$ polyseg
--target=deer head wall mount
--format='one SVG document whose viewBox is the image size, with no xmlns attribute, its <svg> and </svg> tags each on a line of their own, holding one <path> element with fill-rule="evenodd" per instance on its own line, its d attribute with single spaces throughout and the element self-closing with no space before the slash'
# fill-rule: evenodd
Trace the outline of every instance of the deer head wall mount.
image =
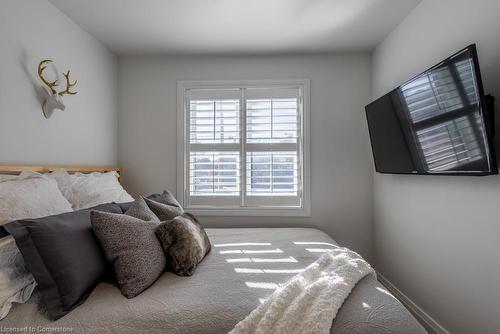
<svg viewBox="0 0 500 334">
<path fill-rule="evenodd" d="M 66 83 L 66 87 L 63 91 L 57 92 L 56 88 L 58 85 L 58 80 L 49 81 L 43 77 L 43 72 L 52 61 L 47 59 L 41 61 L 38 66 L 38 75 L 40 79 L 45 86 L 45 90 L 47 94 L 47 98 L 43 101 L 42 108 L 43 113 L 46 118 L 50 118 L 55 110 L 60 110 L 65 111 L 65 106 L 62 97 L 65 95 L 74 95 L 78 93 L 70 90 L 77 84 L 76 79 L 72 84 L 70 81 L 70 73 L 69 69 L 66 73 L 63 73 Z"/>
</svg>

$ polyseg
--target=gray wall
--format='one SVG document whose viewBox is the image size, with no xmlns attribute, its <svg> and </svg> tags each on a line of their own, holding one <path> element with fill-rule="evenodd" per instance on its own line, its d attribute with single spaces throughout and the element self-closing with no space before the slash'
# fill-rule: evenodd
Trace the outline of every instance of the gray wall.
<svg viewBox="0 0 500 334">
<path fill-rule="evenodd" d="M 375 251 L 377 268 L 414 301 L 453 333 L 498 333 L 500 326 L 500 290 L 498 286 L 500 279 L 499 255 L 500 215 L 500 177 L 393 176 L 376 174 L 374 179 Z M 500 98 L 500 0 L 424 0 L 375 50 L 373 60 L 373 96 L 378 97 L 402 82 L 470 43 L 477 43 L 485 91 L 496 96 L 498 105 Z"/>
<path fill-rule="evenodd" d="M 311 78 L 311 101 L 312 149 L 311 153 L 312 197 L 312 218 L 285 217 L 202 217 L 203 221 L 211 226 L 239 227 L 244 226 L 315 226 L 327 232 L 340 242 L 352 247 L 371 259 L 372 253 L 372 180 L 367 130 L 365 125 L 363 108 L 370 98 L 370 63 L 368 55 L 360 54 L 336 55 L 225 57 L 128 57 L 119 59 L 119 164 L 125 168 L 125 185 L 134 194 L 148 194 L 165 188 L 176 189 L 176 82 L 180 79 L 258 79 Z"/>
<path fill-rule="evenodd" d="M 69 19 L 51 4 L 44 0 L 3 0 L 0 4 L 0 163 L 78 164 L 115 164 L 117 155 L 117 145 L 116 58 L 103 46 Z M 37 77 L 38 62 L 45 58 L 53 59 L 60 73 L 70 68 L 72 77 L 78 80 L 77 95 L 64 97 L 66 110 L 55 114 L 48 120 L 43 117 L 41 110 L 40 83 Z"/>
<path fill-rule="evenodd" d="M 500 178 L 397 176 L 375 174 L 372 181 L 371 159 L 363 110 L 371 95 L 376 97 L 471 42 L 477 43 L 486 91 L 500 97 L 500 2 L 496 0 L 425 0 L 376 48 L 370 68 L 370 56 L 362 54 L 290 56 L 221 57 L 125 57 L 120 59 L 118 84 L 116 59 L 109 51 L 45 0 L 3 0 L 0 9 L 0 163 L 112 164 L 118 162 L 125 170 L 125 184 L 133 194 L 146 194 L 166 188 L 176 189 L 176 82 L 180 79 L 260 79 L 311 78 L 312 170 L 312 217 L 202 217 L 211 226 L 316 226 L 371 259 L 374 241 L 377 268 L 413 300 L 453 333 L 494 333 L 500 328 L 498 313 L 500 270 L 498 263 L 500 224 L 493 218 L 500 214 Z M 57 113 L 49 120 L 43 119 L 36 70 L 38 61 L 46 57 L 54 59 L 59 71 L 70 69 L 78 84 L 78 95 L 65 98 L 67 111 Z M 120 111 L 117 116 L 116 84 Z M 372 226 L 372 205 L 375 222 Z"/>
</svg>

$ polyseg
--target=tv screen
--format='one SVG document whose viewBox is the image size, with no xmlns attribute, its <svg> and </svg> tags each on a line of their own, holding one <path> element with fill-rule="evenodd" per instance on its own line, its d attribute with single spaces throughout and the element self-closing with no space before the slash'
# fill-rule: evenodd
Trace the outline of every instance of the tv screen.
<svg viewBox="0 0 500 334">
<path fill-rule="evenodd" d="M 497 166 L 492 141 L 493 132 L 492 127 L 493 122 L 488 117 L 486 100 L 483 90 L 475 45 L 471 45 L 393 90 L 365 107 L 376 170 L 381 173 L 406 174 L 432 174 L 481 175 L 498 174 Z"/>
</svg>

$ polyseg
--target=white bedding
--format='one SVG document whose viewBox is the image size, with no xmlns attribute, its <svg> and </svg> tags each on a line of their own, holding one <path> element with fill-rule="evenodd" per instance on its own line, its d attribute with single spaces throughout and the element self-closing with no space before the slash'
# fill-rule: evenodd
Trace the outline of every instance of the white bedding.
<svg viewBox="0 0 500 334">
<path fill-rule="evenodd" d="M 337 248 L 336 243 L 326 234 L 314 229 L 296 228 L 235 228 L 231 229 L 205 229 L 213 246 L 212 250 L 200 264 L 192 277 L 181 277 L 167 271 L 148 289 L 135 298 L 126 299 L 115 284 L 100 283 L 85 302 L 57 321 L 50 321 L 39 307 L 37 299 L 33 296 L 28 303 L 15 305 L 7 317 L 0 321 L 0 327 L 22 327 L 27 326 L 49 328 L 70 328 L 72 334 L 102 333 L 107 334 L 127 333 L 134 334 L 146 333 L 193 334 L 215 334 L 228 333 L 260 304 L 260 300 L 268 298 L 274 291 L 275 286 L 289 281 L 297 272 L 301 272 L 319 258 L 318 248 Z M 366 333 L 375 334 L 422 334 L 427 333 L 410 313 L 372 275 L 368 275 L 358 283 L 343 304 L 331 326 L 331 333 L 340 334 Z M 261 251 L 265 249 L 275 251 L 271 253 L 255 253 L 245 254 L 245 251 Z M 256 263 L 253 258 L 261 259 Z M 263 258 L 270 260 L 262 263 Z"/>
<path fill-rule="evenodd" d="M 376 275 L 372 267 L 356 253 L 346 248 L 335 248 L 324 254 L 316 261 L 310 265 L 301 273 L 295 276 L 283 286 L 278 289 L 247 317 L 236 325 L 230 334 L 260 334 L 271 333 L 324 334 L 330 333 L 331 324 L 343 303 L 359 280 L 370 274 Z"/>
<path fill-rule="evenodd" d="M 59 170 L 47 175 L 57 181 L 58 187 L 71 204 L 74 210 L 77 210 L 92 207 L 101 204 L 114 202 L 118 203 L 131 202 L 134 200 L 124 189 L 118 180 L 118 174 L 114 171 L 105 173 L 95 172 L 86 174 L 80 173 L 70 174 L 63 170 Z"/>
<path fill-rule="evenodd" d="M 31 296 L 33 291 L 36 286 L 36 283 L 31 273 L 30 273 L 25 270 L 23 258 L 12 237 L 5 237 L 0 240 L 0 320 L 6 316 L 10 310 L 13 303 L 25 303 Z"/>
</svg>

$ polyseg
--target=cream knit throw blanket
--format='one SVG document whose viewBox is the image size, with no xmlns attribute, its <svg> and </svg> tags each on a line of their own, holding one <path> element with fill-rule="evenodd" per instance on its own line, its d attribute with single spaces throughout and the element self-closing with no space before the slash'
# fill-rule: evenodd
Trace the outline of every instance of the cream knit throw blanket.
<svg viewBox="0 0 500 334">
<path fill-rule="evenodd" d="M 289 334 L 296 333 L 329 334 L 332 322 L 343 303 L 359 280 L 369 274 L 375 274 L 371 266 L 356 253 L 346 248 L 337 248 L 324 254 L 316 261 L 277 290 L 248 316 L 237 324 L 230 334 L 267 334 L 284 333 Z"/>
</svg>

